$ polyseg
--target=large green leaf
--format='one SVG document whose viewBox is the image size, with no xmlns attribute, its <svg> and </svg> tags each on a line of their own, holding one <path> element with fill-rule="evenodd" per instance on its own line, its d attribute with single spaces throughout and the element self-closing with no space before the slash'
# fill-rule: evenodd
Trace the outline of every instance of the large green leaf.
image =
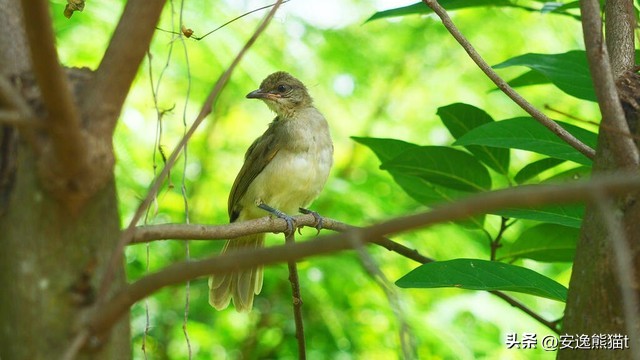
<svg viewBox="0 0 640 360">
<path fill-rule="evenodd" d="M 408 175 L 400 171 L 388 170 L 396 182 L 411 198 L 426 206 L 430 206 L 446 202 L 451 202 L 464 196 L 469 194 L 469 192 L 456 190 L 434 184 L 420 177 L 412 175 Z M 352 137 L 355 141 L 364 145 L 370 148 L 382 162 L 388 161 L 408 149 L 418 148 L 418 145 L 394 139 L 358 137 Z M 466 227 L 479 228 L 483 228 L 485 216 L 481 215 L 468 220 L 457 222 Z"/>
<path fill-rule="evenodd" d="M 566 301 L 567 289 L 555 281 L 527 268 L 502 263 L 476 259 L 457 259 L 446 261 L 440 261 L 424 264 L 410 272 L 396 281 L 396 285 L 403 288 L 429 288 L 454 287 L 468 289 L 493 291 L 498 290 L 519 292 L 560 301 Z"/>
<path fill-rule="evenodd" d="M 454 103 L 438 109 L 437 113 L 443 123 L 456 140 L 478 126 L 495 121 L 486 112 L 474 106 L 462 103 Z M 510 157 L 508 149 L 474 145 L 464 146 L 469 151 L 485 164 L 497 172 L 506 176 L 508 172 Z"/>
<path fill-rule="evenodd" d="M 369 18 L 366 22 L 384 18 L 404 16 L 417 14 L 422 15 L 432 13 L 432 9 L 422 2 L 419 2 L 414 4 L 397 8 L 377 12 Z M 449 11 L 463 8 L 487 6 L 498 6 L 502 7 L 507 6 L 515 6 L 507 0 L 439 0 L 439 4 Z"/>
<path fill-rule="evenodd" d="M 580 231 L 579 229 L 554 224 L 544 223 L 532 227 L 523 231 L 518 239 L 507 249 L 507 253 L 503 258 L 527 258 L 544 262 L 568 262 L 573 261 L 577 241 Z"/>
<path fill-rule="evenodd" d="M 528 164 L 524 167 L 515 175 L 514 179 L 518 184 L 522 184 L 535 177 L 541 173 L 558 165 L 564 162 L 565 160 L 558 159 L 552 158 L 545 158 Z"/>
<path fill-rule="evenodd" d="M 581 164 L 590 166 L 592 161 L 559 138 L 549 130 L 531 117 L 519 117 L 482 125 L 470 131 L 456 141 L 453 145 L 481 145 L 505 148 L 512 148 L 526 150 L 550 156 L 555 158 L 573 161 Z M 587 145 L 595 148 L 597 141 L 597 135 L 589 131 L 567 123 L 557 122 L 563 128 Z"/>
<path fill-rule="evenodd" d="M 527 11 L 558 14 L 570 16 L 579 19 L 579 16 L 574 15 L 565 11 L 574 8 L 571 6 L 558 6 L 552 7 L 548 5 L 546 1 L 542 2 L 544 4 L 539 10 L 537 5 L 536 7 L 521 5 L 526 1 L 490 0 L 439 0 L 440 5 L 449 11 L 466 8 L 490 6 L 497 7 L 509 7 L 518 8 Z M 413 15 L 422 15 L 432 13 L 432 10 L 422 2 L 419 2 L 414 4 L 397 8 L 380 11 L 371 16 L 366 22 L 386 18 Z M 533 0 L 532 2 L 541 2 Z"/>
<path fill-rule="evenodd" d="M 557 224 L 574 228 L 580 228 L 584 216 L 585 206 L 581 204 L 574 204 L 570 205 L 558 205 L 550 206 L 534 209 L 507 209 L 491 212 L 494 214 L 509 218 L 515 218 L 529 220 L 533 220 L 541 222 Z"/>
<path fill-rule="evenodd" d="M 497 69 L 513 66 L 524 66 L 545 76 L 549 81 L 568 94 L 581 99 L 592 101 L 596 101 L 596 99 L 589 70 L 585 51 L 579 50 L 575 50 L 559 54 L 540 54 L 530 53 L 523 55 L 514 57 L 499 64 L 492 66 Z"/>
<path fill-rule="evenodd" d="M 437 185 L 443 186 L 455 190 L 475 192 L 491 189 L 491 178 L 487 169 L 473 156 L 465 152 L 448 147 L 436 146 L 422 146 L 404 151 L 394 158 L 382 163 L 381 169 L 392 171 L 407 175 L 417 176 Z"/>
<path fill-rule="evenodd" d="M 407 149 L 420 147 L 419 145 L 395 139 L 383 138 L 359 137 L 350 137 L 355 141 L 368 147 L 374 152 L 381 162 L 387 161 L 395 157 Z"/>
</svg>

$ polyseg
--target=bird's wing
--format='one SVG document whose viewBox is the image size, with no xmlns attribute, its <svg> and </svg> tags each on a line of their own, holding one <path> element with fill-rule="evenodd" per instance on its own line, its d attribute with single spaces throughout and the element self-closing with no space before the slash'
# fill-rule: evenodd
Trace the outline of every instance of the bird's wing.
<svg viewBox="0 0 640 360">
<path fill-rule="evenodd" d="M 240 209 L 238 205 L 241 199 L 247 191 L 248 188 L 253 181 L 271 161 L 280 149 L 281 142 L 277 142 L 275 136 L 277 124 L 277 117 L 270 125 L 263 135 L 256 139 L 246 152 L 244 163 L 235 180 L 230 193 L 228 203 L 228 211 L 231 222 L 235 221 L 239 215 Z"/>
</svg>

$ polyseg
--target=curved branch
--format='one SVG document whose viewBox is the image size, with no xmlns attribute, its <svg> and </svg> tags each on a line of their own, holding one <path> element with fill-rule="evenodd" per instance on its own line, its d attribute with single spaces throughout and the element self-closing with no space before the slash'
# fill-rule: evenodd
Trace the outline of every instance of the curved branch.
<svg viewBox="0 0 640 360">
<path fill-rule="evenodd" d="M 433 10 L 440 18 L 444 26 L 463 48 L 471 58 L 486 75 L 491 80 L 510 98 L 535 119 L 561 139 L 590 159 L 595 159 L 595 151 L 587 145 L 583 143 L 572 135 L 550 118 L 536 108 L 504 81 L 479 54 L 454 24 L 444 8 L 435 0 L 423 0 L 423 2 Z"/>
<path fill-rule="evenodd" d="M 95 131 L 105 136 L 112 133 L 115 127 L 123 104 L 143 58 L 149 46 L 157 23 L 166 0 L 132 0 L 127 2 L 121 18 L 117 26 L 103 58 L 95 74 L 95 78 L 83 105 L 83 111 L 99 114 L 99 120 L 92 125 L 96 127 Z"/>
<path fill-rule="evenodd" d="M 598 177 L 588 181 L 582 181 L 560 185 L 530 185 L 478 194 L 456 202 L 443 205 L 430 211 L 408 216 L 400 217 L 364 228 L 349 228 L 344 233 L 325 236 L 308 241 L 265 248 L 238 251 L 203 260 L 178 263 L 144 277 L 120 290 L 109 302 L 98 304 L 83 325 L 95 334 L 101 333 L 109 328 L 136 302 L 166 286 L 178 284 L 191 279 L 259 266 L 299 260 L 312 256 L 332 253 L 352 248 L 358 241 L 378 243 L 383 235 L 398 233 L 439 223 L 464 219 L 472 216 L 510 207 L 521 207 L 530 208 L 550 204 L 560 204 L 589 200 L 595 191 L 599 191 L 608 196 L 619 196 L 640 188 L 640 176 L 626 173 Z M 274 219 L 281 227 L 285 227 L 285 221 L 281 219 Z"/>
<path fill-rule="evenodd" d="M 595 91 L 602 117 L 602 127 L 603 133 L 609 140 L 609 144 L 617 166 L 623 168 L 636 168 L 639 163 L 639 154 L 632 138 L 617 136 L 617 132 L 630 133 L 617 91 L 607 48 L 603 40 L 602 25 L 600 14 L 600 2 L 596 0 L 582 0 L 580 4 L 583 32 L 589 66 Z M 631 36 L 633 40 L 633 30 Z"/>
<path fill-rule="evenodd" d="M 85 148 L 85 142 L 80 129 L 80 118 L 72 97 L 66 74 L 59 63 L 48 2 L 43 0 L 34 1 L 22 0 L 22 7 L 25 26 L 33 69 L 47 114 L 46 127 L 52 141 L 55 162 L 54 167 L 56 176 L 64 176 L 68 179 L 77 178 L 86 173 L 88 165 Z"/>
</svg>

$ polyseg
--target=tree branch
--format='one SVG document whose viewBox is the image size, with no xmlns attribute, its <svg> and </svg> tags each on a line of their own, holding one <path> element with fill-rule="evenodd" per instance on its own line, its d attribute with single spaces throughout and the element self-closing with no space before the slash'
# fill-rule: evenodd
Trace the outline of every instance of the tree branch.
<svg viewBox="0 0 640 360">
<path fill-rule="evenodd" d="M 122 234 L 119 242 L 114 249 L 111 259 L 106 271 L 98 293 L 98 298 L 100 302 L 106 299 L 106 294 L 116 269 L 120 266 L 120 262 L 124 254 L 124 248 L 131 240 L 135 231 L 135 227 L 138 222 L 150 204 L 170 170 L 176 162 L 178 157 L 188 141 L 205 118 L 211 111 L 214 103 L 231 76 L 231 74 L 249 49 L 265 29 L 275 14 L 280 5 L 282 0 L 278 0 L 270 11 L 256 29 L 251 37 L 219 78 L 212 89 L 198 115 L 191 126 L 180 141 L 167 160 L 164 167 L 151 184 L 144 199 L 140 204 L 133 216 L 129 224 Z"/>
<path fill-rule="evenodd" d="M 464 219 L 473 216 L 511 207 L 533 208 L 548 204 L 559 204 L 590 200 L 592 192 L 599 191 L 608 196 L 619 196 L 640 188 L 640 178 L 637 174 L 620 173 L 611 175 L 596 177 L 591 180 L 559 185 L 528 185 L 478 194 L 456 202 L 443 205 L 427 212 L 397 218 L 364 228 L 351 228 L 340 234 L 325 236 L 308 241 L 265 248 L 238 251 L 203 260 L 178 263 L 143 278 L 123 288 L 109 301 L 93 308 L 93 313 L 89 314 L 84 326 L 94 334 L 98 334 L 108 329 L 136 302 L 164 287 L 200 277 L 213 275 L 282 262 L 297 261 L 308 257 L 331 253 L 352 248 L 354 241 L 372 242 L 377 243 L 382 235 L 398 233 L 439 223 Z M 281 219 L 272 219 L 285 227 L 285 221 Z"/>
<path fill-rule="evenodd" d="M 306 358 L 306 350 L 304 328 L 302 310 L 303 301 L 302 300 L 297 265 L 295 261 L 289 261 L 288 264 L 289 276 L 289 280 L 291 284 L 292 292 L 292 300 L 297 343 L 298 345 L 298 359 L 302 360 Z M 288 234 L 286 234 L 286 244 L 295 244 L 295 230 Z"/>
<path fill-rule="evenodd" d="M 628 0 L 606 0 L 605 7 L 606 20 L 605 24 L 607 49 L 611 52 L 609 57 L 614 78 L 620 77 L 625 71 L 629 71 L 633 69 L 635 65 L 635 55 L 634 32 L 636 24 L 635 13 L 633 2 Z"/>
<path fill-rule="evenodd" d="M 631 358 L 636 359 L 640 359 L 640 331 L 638 330 L 640 322 L 640 301 L 637 291 L 637 280 L 633 265 L 634 259 L 634 253 L 632 249 L 629 245 L 629 239 L 626 235 L 624 230 L 625 228 L 619 216 L 616 216 L 617 213 L 615 204 L 598 191 L 591 193 L 596 207 L 603 219 L 607 234 L 607 242 L 610 247 L 614 260 L 612 265 L 618 278 L 617 281 L 622 299 L 623 311 L 625 318 L 624 322 L 630 341 Z"/>
<path fill-rule="evenodd" d="M 149 46 L 165 2 L 164 0 L 131 0 L 128 1 L 103 58 L 95 74 L 95 78 L 83 105 L 84 112 L 98 114 L 99 121 L 94 123 L 95 131 L 106 136 L 112 134 L 125 99 L 143 58 Z"/>
<path fill-rule="evenodd" d="M 443 7 L 435 0 L 423 0 L 423 2 L 433 10 L 440 18 L 444 26 L 463 48 L 471 58 L 486 75 L 490 79 L 510 98 L 535 119 L 561 139 L 590 159 L 594 159 L 595 155 L 595 151 L 572 135 L 554 121 L 541 112 L 525 99 L 502 79 L 480 55 L 458 29 L 452 21 Z"/>
<path fill-rule="evenodd" d="M 33 68 L 47 114 L 47 129 L 51 138 L 54 153 L 52 157 L 55 175 L 71 179 L 78 178 L 87 173 L 88 163 L 85 148 L 85 143 L 80 126 L 80 119 L 65 73 L 58 60 L 48 2 L 43 0 L 34 1 L 22 0 L 22 8 Z"/>
<path fill-rule="evenodd" d="M 637 168 L 639 161 L 638 150 L 631 138 L 616 136 L 616 132 L 630 133 L 619 98 L 606 46 L 603 39 L 602 24 L 600 13 L 600 2 L 596 0 L 581 0 L 580 5 L 582 20 L 583 33 L 589 66 L 595 91 L 602 117 L 602 127 L 603 133 L 609 140 L 609 144 L 616 164 L 621 168 Z M 631 37 L 633 42 L 633 30 L 631 30 Z"/>
</svg>

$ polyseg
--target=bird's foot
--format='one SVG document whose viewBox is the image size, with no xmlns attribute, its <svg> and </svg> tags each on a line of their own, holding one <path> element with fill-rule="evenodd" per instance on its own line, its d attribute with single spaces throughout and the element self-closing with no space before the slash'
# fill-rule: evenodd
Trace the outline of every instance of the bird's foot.
<svg viewBox="0 0 640 360">
<path fill-rule="evenodd" d="M 313 216 L 316 222 L 315 223 L 313 227 L 317 230 L 317 236 L 320 232 L 320 231 L 323 227 L 323 217 L 316 212 L 305 208 L 299 208 L 300 213 L 305 214 L 309 214 Z"/>
<path fill-rule="evenodd" d="M 291 235 L 295 230 L 295 220 L 290 216 L 281 211 L 261 202 L 258 207 L 268 212 L 281 219 L 285 220 L 287 224 L 287 228 L 284 232 L 287 236 Z"/>
</svg>

